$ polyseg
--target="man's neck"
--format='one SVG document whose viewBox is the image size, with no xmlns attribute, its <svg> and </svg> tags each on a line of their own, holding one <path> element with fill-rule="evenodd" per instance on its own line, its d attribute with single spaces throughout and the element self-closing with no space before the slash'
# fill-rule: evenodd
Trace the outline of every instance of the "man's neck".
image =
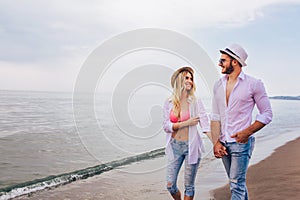
<svg viewBox="0 0 300 200">
<path fill-rule="evenodd" d="M 242 70 L 241 67 L 237 67 L 237 69 L 236 67 L 232 73 L 228 75 L 228 79 L 229 81 L 233 81 L 237 80 L 237 79 L 240 74 Z"/>
</svg>

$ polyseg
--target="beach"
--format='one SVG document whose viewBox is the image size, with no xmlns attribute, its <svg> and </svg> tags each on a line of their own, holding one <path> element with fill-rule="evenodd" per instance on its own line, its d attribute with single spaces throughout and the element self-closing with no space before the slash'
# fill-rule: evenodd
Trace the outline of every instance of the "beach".
<svg viewBox="0 0 300 200">
<path fill-rule="evenodd" d="M 148 199 L 171 199 L 165 187 L 165 171 L 164 167 L 165 161 L 165 157 L 158 158 L 139 162 L 119 168 L 87 179 L 81 180 L 55 188 L 39 191 L 30 195 L 23 195 L 14 199 L 29 199 L 33 200 L 42 199 L 112 199 L 120 200 Z M 273 154 L 260 162 L 250 167 L 247 176 L 247 181 L 250 199 L 298 199 L 300 195 L 300 150 L 299 152 L 300 141 L 299 136 L 296 140 L 291 141 L 275 150 Z M 230 197 L 228 186 L 226 186 L 209 192 L 213 194 L 216 200 L 228 200 Z M 212 197 L 207 197 L 201 196 L 201 191 L 196 185 L 196 194 L 195 199 L 215 199 Z M 196 183 L 197 185 L 202 181 L 206 181 L 201 178 L 201 172 L 199 172 Z M 182 174 L 179 175 L 179 188 L 183 188 Z M 163 166 L 152 171 L 150 166 Z M 144 169 L 143 173 L 132 173 L 142 168 Z"/>
</svg>

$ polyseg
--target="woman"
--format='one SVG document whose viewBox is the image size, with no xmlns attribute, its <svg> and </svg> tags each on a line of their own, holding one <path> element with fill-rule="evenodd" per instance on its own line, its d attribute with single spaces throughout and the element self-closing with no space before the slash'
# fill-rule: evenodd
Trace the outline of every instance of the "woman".
<svg viewBox="0 0 300 200">
<path fill-rule="evenodd" d="M 184 177 L 185 191 L 184 200 L 192 200 L 194 196 L 194 184 L 196 175 L 200 160 L 201 154 L 204 150 L 201 138 L 197 130 L 196 124 L 200 123 L 203 133 L 208 133 L 210 130 L 209 120 L 201 100 L 196 98 L 194 95 L 196 88 L 194 82 L 194 72 L 192 68 L 188 67 L 183 67 L 174 72 L 171 79 L 171 84 L 173 91 L 171 98 L 166 101 L 164 105 L 164 120 L 163 125 L 164 129 L 167 134 L 166 154 L 168 159 L 167 176 L 167 189 L 175 200 L 181 200 L 181 193 L 177 187 L 177 179 L 179 171 L 183 163 L 185 160 L 185 173 Z"/>
</svg>

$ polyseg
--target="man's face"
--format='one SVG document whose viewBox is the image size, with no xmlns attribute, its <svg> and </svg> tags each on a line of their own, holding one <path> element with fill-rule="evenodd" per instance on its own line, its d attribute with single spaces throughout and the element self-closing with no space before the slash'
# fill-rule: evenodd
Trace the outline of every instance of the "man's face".
<svg viewBox="0 0 300 200">
<path fill-rule="evenodd" d="M 220 60 L 219 61 L 219 65 L 222 69 L 222 74 L 231 74 L 234 70 L 233 66 L 232 65 L 232 60 L 229 56 L 225 54 L 221 54 Z"/>
</svg>

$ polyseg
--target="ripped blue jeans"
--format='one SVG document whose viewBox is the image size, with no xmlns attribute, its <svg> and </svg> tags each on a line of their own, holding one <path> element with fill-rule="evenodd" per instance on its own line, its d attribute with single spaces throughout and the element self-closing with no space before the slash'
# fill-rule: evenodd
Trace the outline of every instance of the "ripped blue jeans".
<svg viewBox="0 0 300 200">
<path fill-rule="evenodd" d="M 195 164 L 188 164 L 188 141 L 176 141 L 178 140 L 172 138 L 171 140 L 171 144 L 174 156 L 174 160 L 173 161 L 169 161 L 167 168 L 167 187 L 168 191 L 172 194 L 176 194 L 179 191 L 177 185 L 177 180 L 180 169 L 183 163 L 184 160 L 185 162 L 184 176 L 185 194 L 187 196 L 194 196 L 194 184 L 197 172 L 198 167 L 200 162 L 200 158 L 199 158 L 197 163 Z"/>
<path fill-rule="evenodd" d="M 226 148 L 228 155 L 223 157 L 222 160 L 230 182 L 231 197 L 231 200 L 248 200 L 248 193 L 246 185 L 246 174 L 248 166 L 252 154 L 253 148 L 254 150 L 255 139 L 254 137 L 250 137 L 247 143 L 236 143 L 238 142 L 223 143 L 223 144 Z"/>
</svg>

